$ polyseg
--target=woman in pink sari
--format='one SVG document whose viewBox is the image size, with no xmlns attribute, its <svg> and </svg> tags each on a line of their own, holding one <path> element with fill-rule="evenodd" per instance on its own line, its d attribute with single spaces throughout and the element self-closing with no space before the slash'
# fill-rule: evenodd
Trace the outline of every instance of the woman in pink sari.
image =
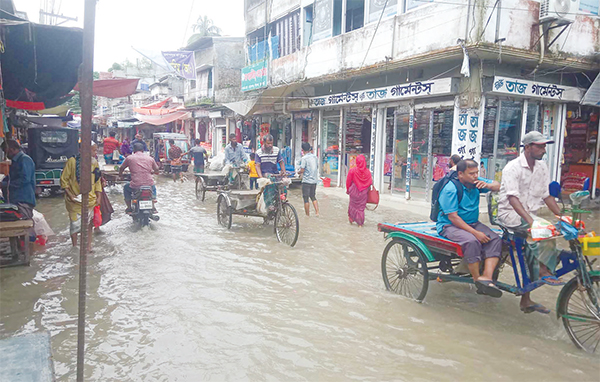
<svg viewBox="0 0 600 382">
<path fill-rule="evenodd" d="M 372 184 L 372 177 L 370 172 L 366 166 L 366 158 L 362 155 L 358 155 L 356 159 L 356 167 L 349 171 L 346 182 L 347 193 L 350 197 L 348 211 L 348 215 L 350 224 L 356 222 L 361 228 L 364 224 L 365 217 L 364 212 L 366 207 L 368 190 Z"/>
</svg>

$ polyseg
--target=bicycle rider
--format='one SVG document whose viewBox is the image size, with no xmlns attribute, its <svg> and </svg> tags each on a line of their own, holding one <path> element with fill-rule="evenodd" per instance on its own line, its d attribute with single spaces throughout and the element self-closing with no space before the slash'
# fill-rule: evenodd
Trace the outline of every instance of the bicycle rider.
<svg viewBox="0 0 600 382">
<path fill-rule="evenodd" d="M 503 170 L 498 207 L 498 219 L 501 224 L 508 228 L 522 229 L 530 227 L 534 220 L 531 215 L 535 215 L 538 209 L 544 204 L 556 215 L 561 215 L 561 210 L 556 201 L 549 193 L 548 185 L 550 181 L 550 175 L 547 165 L 542 159 L 546 151 L 546 144 L 555 143 L 535 130 L 526 134 L 522 139 L 523 151 L 521 155 L 507 164 Z M 528 252 L 539 262 L 539 275 L 544 283 L 555 286 L 564 285 L 564 282 L 553 275 L 557 264 L 560 251 L 556 249 L 556 240 L 546 240 L 527 245 Z M 551 311 L 530 299 L 530 293 L 526 293 L 521 297 L 520 308 L 525 313 L 538 312 L 547 314 Z M 536 269 L 538 264 L 534 264 L 534 273 Z M 535 274 L 533 280 L 537 278 Z"/>
<path fill-rule="evenodd" d="M 269 175 L 274 176 L 278 174 L 282 177 L 285 176 L 285 164 L 278 147 L 273 146 L 273 135 L 268 134 L 263 137 L 263 142 L 262 146 L 255 154 L 255 159 L 256 169 L 259 178 L 269 178 Z M 265 203 L 268 207 L 272 205 L 275 197 L 277 196 L 276 187 L 265 187 L 264 196 Z M 277 163 L 280 166 L 280 170 L 277 169 Z"/>
<path fill-rule="evenodd" d="M 233 169 L 241 168 L 247 161 L 247 157 L 243 149 L 242 145 L 237 142 L 236 134 L 232 132 L 229 136 L 229 144 L 225 148 L 224 155 L 225 153 L 225 159 L 224 161 L 225 165 L 231 165 L 232 169 L 229 174 L 230 182 L 233 182 L 235 177 Z"/>
</svg>

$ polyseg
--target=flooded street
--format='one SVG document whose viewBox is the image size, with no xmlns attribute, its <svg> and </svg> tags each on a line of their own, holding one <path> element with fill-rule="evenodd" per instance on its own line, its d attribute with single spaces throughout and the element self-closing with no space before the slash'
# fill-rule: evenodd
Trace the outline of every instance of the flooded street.
<svg viewBox="0 0 600 382">
<path fill-rule="evenodd" d="M 108 190 L 116 214 L 94 239 L 94 252 L 89 258 L 86 347 L 86 379 L 92 381 L 226 381 L 429 380 L 563 380 L 596 381 L 600 379 L 600 359 L 576 349 L 555 316 L 555 304 L 560 288 L 545 287 L 533 293 L 533 298 L 554 311 L 549 315 L 520 313 L 517 298 L 507 294 L 500 300 L 477 295 L 468 285 L 431 283 L 423 305 L 386 291 L 381 276 L 381 256 L 385 242 L 376 229 L 376 222 L 408 222 L 424 218 L 383 208 L 367 214 L 367 225 L 362 229 L 346 223 L 346 200 L 318 193 L 322 217 L 304 217 L 299 188 L 290 190 L 290 198 L 300 216 L 300 237 L 294 249 L 277 242 L 272 225 L 264 227 L 261 219 L 234 216 L 231 231 L 217 225 L 215 193 L 209 193 L 205 202 L 195 201 L 193 181 L 180 184 L 161 177 L 158 186 L 160 221 L 136 233 L 130 217 L 126 216 L 119 186 Z M 39 199 L 38 207 L 59 236 L 33 255 L 31 267 L 0 269 L 0 338 L 47 329 L 50 333 L 57 381 L 75 381 L 77 328 L 78 249 L 73 249 L 68 238 L 68 217 L 61 197 Z M 503 277 L 510 281 L 512 276 L 505 270 Z"/>
</svg>

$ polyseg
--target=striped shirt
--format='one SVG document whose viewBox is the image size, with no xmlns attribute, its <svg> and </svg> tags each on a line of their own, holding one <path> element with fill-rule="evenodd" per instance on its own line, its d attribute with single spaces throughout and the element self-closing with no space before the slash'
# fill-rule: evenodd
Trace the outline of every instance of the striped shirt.
<svg viewBox="0 0 600 382">
<path fill-rule="evenodd" d="M 262 174 L 278 174 L 277 164 L 283 160 L 281 156 L 280 151 L 278 147 L 273 146 L 271 153 L 264 153 L 261 147 L 256 153 L 255 162 L 260 165 L 260 167 Z"/>
</svg>

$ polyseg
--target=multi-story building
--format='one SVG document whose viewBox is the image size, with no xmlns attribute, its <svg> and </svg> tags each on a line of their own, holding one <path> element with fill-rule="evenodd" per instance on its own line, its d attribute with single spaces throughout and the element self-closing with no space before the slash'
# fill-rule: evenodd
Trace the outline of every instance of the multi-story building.
<svg viewBox="0 0 600 382">
<path fill-rule="evenodd" d="M 212 36 L 199 38 L 183 49 L 187 51 L 194 51 L 196 68 L 196 80 L 186 80 L 184 87 L 184 98 L 186 109 L 192 112 L 192 119 L 185 121 L 185 130 L 190 136 L 212 143 L 213 147 L 224 147 L 226 140 L 226 130 L 234 131 L 236 124 L 235 113 L 223 104 L 228 103 L 235 103 L 243 100 L 246 96 L 240 92 L 240 72 L 245 63 L 244 37 L 230 37 Z"/>
<path fill-rule="evenodd" d="M 499 178 L 504 165 L 519 154 L 520 139 L 527 131 L 536 130 L 555 138 L 556 144 L 549 146 L 547 158 L 554 180 L 569 178 L 577 183 L 583 175 L 598 179 L 598 107 L 579 104 L 600 69 L 600 19 L 598 15 L 598 1 L 470 0 L 438 1 L 393 0 L 245 0 L 247 66 L 243 71 L 242 88 L 255 97 L 247 113 L 261 128 L 260 133 L 273 133 L 281 146 L 290 146 L 297 159 L 301 140 L 311 141 L 316 148 L 321 162 L 321 174 L 341 186 L 357 155 L 366 155 L 377 188 L 414 199 L 427 200 L 433 183 L 447 172 L 449 155 L 456 154 L 477 160 L 488 178 Z"/>
</svg>

